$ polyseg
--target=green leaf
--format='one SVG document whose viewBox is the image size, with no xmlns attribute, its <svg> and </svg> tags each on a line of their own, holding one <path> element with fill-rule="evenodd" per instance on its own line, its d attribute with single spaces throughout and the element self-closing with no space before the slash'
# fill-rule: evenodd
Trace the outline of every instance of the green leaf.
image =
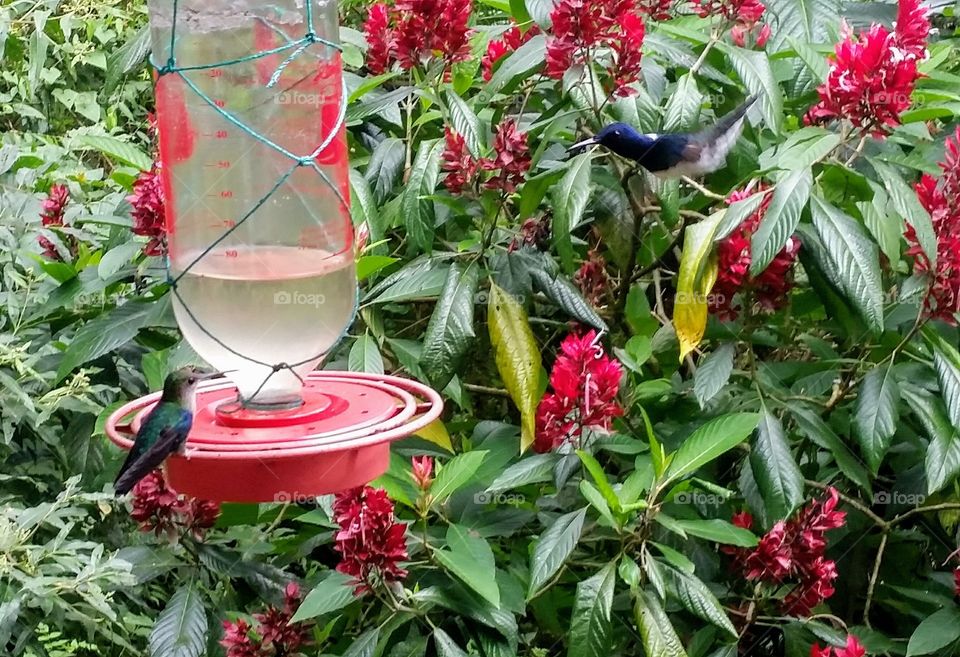
<svg viewBox="0 0 960 657">
<path fill-rule="evenodd" d="M 919 244 L 930 261 L 931 270 L 936 269 L 937 251 L 937 238 L 934 231 L 930 215 L 920 203 L 913 188 L 905 181 L 903 177 L 893 166 L 871 158 L 869 161 L 881 179 L 883 186 L 889 197 L 897 213 L 905 219 L 915 230 Z"/>
<path fill-rule="evenodd" d="M 554 214 L 552 231 L 554 242 L 564 267 L 568 271 L 572 271 L 574 263 L 574 255 L 570 233 L 581 223 L 591 192 L 591 154 L 587 152 L 573 157 L 562 179 L 553 187 L 551 197 Z"/>
<path fill-rule="evenodd" d="M 960 353 L 956 348 L 941 337 L 931 327 L 925 327 L 924 336 L 930 342 L 934 352 L 934 363 L 941 392 L 952 424 L 956 429 L 960 429 Z"/>
<path fill-rule="evenodd" d="M 357 638 L 343 654 L 342 657 L 373 657 L 375 652 L 379 637 L 379 627 L 373 627 L 362 634 Z"/>
<path fill-rule="evenodd" d="M 597 488 L 611 509 L 618 511 L 620 506 L 619 499 L 609 482 L 599 462 L 590 454 L 582 450 L 577 450 L 576 452 L 584 466 L 596 484 Z"/>
<path fill-rule="evenodd" d="M 808 43 L 824 43 L 830 41 L 839 22 L 841 4 L 839 0 L 772 0 L 766 3 L 767 10 L 771 15 L 771 24 L 776 26 L 767 45 L 769 52 L 777 52 L 786 46 L 787 36 Z"/>
<path fill-rule="evenodd" d="M 158 302 L 144 302 L 130 301 L 98 316 L 81 327 L 74 336 L 62 357 L 57 372 L 56 382 L 61 381 L 77 367 L 125 345 L 134 338 L 141 329 L 152 325 L 160 312 L 168 302 L 163 300 Z"/>
<path fill-rule="evenodd" d="M 596 574 L 578 583 L 571 618 L 571 624 L 568 636 L 568 657 L 608 657 L 612 634 L 612 622 L 611 611 L 616 579 L 615 561 L 608 564 Z"/>
<path fill-rule="evenodd" d="M 939 651 L 960 638 L 960 613 L 955 606 L 948 606 L 934 613 L 923 620 L 914 631 L 909 640 L 907 648 L 907 657 L 930 654 Z"/>
<path fill-rule="evenodd" d="M 734 69 L 750 93 L 758 95 L 763 112 L 765 126 L 775 132 L 780 132 L 784 115 L 782 91 L 774 75 L 767 52 L 745 49 L 736 47 L 723 41 L 719 41 L 716 45 L 726 56 Z"/>
<path fill-rule="evenodd" d="M 676 88 L 669 98 L 664 113 L 663 132 L 674 132 L 686 130 L 693 130 L 698 127 L 699 119 L 703 97 L 697 86 L 695 78 L 689 72 L 677 80 Z"/>
<path fill-rule="evenodd" d="M 580 493 L 584 498 L 607 522 L 612 527 L 618 527 L 619 524 L 613 515 L 610 505 L 605 497 L 596 486 L 586 479 L 581 479 L 578 486 Z"/>
<path fill-rule="evenodd" d="M 208 628 L 207 616 L 200 594 L 192 584 L 186 584 L 177 589 L 162 612 L 158 616 L 149 638 L 150 657 L 199 657 L 205 652 Z"/>
<path fill-rule="evenodd" d="M 431 494 L 436 504 L 441 504 L 448 499 L 451 495 L 470 481 L 483 461 L 488 456 L 488 451 L 470 451 L 453 458 L 440 468 L 431 488 Z"/>
<path fill-rule="evenodd" d="M 718 543 L 743 547 L 755 547 L 759 541 L 751 531 L 736 526 L 722 519 L 710 519 L 708 520 L 674 520 L 675 525 L 685 533 Z"/>
<path fill-rule="evenodd" d="M 378 209 L 367 180 L 354 169 L 349 170 L 350 208 L 351 220 L 354 226 L 358 227 L 365 223 L 370 231 L 370 238 L 372 242 L 377 242 L 383 239 L 387 229 L 383 224 L 381 215 Z"/>
<path fill-rule="evenodd" d="M 355 600 L 353 578 L 336 571 L 331 571 L 306 595 L 290 622 L 299 622 L 341 609 Z"/>
<path fill-rule="evenodd" d="M 665 474 L 665 483 L 685 477 L 742 442 L 755 430 L 761 418 L 757 413 L 737 413 L 722 416 L 711 420 L 700 427 L 687 437 L 673 456 Z"/>
<path fill-rule="evenodd" d="M 151 36 L 149 26 L 144 25 L 137 31 L 136 35 L 119 48 L 110 53 L 107 59 L 105 89 L 108 93 L 113 90 L 121 77 L 132 71 L 143 63 L 150 51 L 151 45 Z"/>
<path fill-rule="evenodd" d="M 680 603 L 692 614 L 714 625 L 724 631 L 732 638 L 736 639 L 739 635 L 726 613 L 723 607 L 707 586 L 696 576 L 679 569 L 669 566 L 661 569 Z"/>
<path fill-rule="evenodd" d="M 150 170 L 153 165 L 153 160 L 149 156 L 132 144 L 113 137 L 102 135 L 77 135 L 73 143 L 81 149 L 91 149 L 99 151 L 107 157 L 135 167 L 143 171 Z"/>
<path fill-rule="evenodd" d="M 403 168 L 405 156 L 405 146 L 402 140 L 392 137 L 388 137 L 378 144 L 372 153 L 364 175 L 370 186 L 377 204 L 382 204 L 390 194 L 399 178 Z"/>
<path fill-rule="evenodd" d="M 753 473 L 765 505 L 768 519 L 773 520 L 786 518 L 803 501 L 803 476 L 791 452 L 783 429 L 779 419 L 764 409 L 761 417 L 753 447 L 750 453 L 750 461 Z"/>
<path fill-rule="evenodd" d="M 731 375 L 733 370 L 736 347 L 735 343 L 725 343 L 702 359 L 694 375 L 694 393 L 701 408 L 705 408 L 708 402 L 725 386 Z"/>
<path fill-rule="evenodd" d="M 535 432 L 535 415 L 540 396 L 539 383 L 541 364 L 540 351 L 528 322 L 526 314 L 516 299 L 491 282 L 488 316 L 488 323 L 491 343 L 495 351 L 495 363 L 505 386 L 521 414 L 521 451 L 525 450 L 533 443 Z"/>
<path fill-rule="evenodd" d="M 759 209 L 767 194 L 762 192 L 759 192 L 731 204 L 725 211 L 724 215 L 717 228 L 712 239 L 715 243 L 723 240 L 736 230 L 742 223 L 747 218 Z"/>
<path fill-rule="evenodd" d="M 760 155 L 759 161 L 761 169 L 768 170 L 780 169 L 785 170 L 792 170 L 807 168 L 820 161 L 833 150 L 840 142 L 840 136 L 821 127 L 808 126 L 790 135 L 785 141 L 769 148 Z"/>
<path fill-rule="evenodd" d="M 432 197 L 437 184 L 440 168 L 440 156 L 445 144 L 440 140 L 423 141 L 412 165 L 409 178 L 403 196 L 402 209 L 410 245 L 419 252 L 431 253 L 435 228 L 435 211 Z"/>
<path fill-rule="evenodd" d="M 452 91 L 448 89 L 447 98 L 451 116 L 451 121 L 454 131 L 464 139 L 470 153 L 475 157 L 480 158 L 484 153 L 486 142 L 486 133 L 478 117 L 462 98 Z"/>
<path fill-rule="evenodd" d="M 807 204 L 812 183 L 812 171 L 808 168 L 792 171 L 778 182 L 767 210 L 756 232 L 751 238 L 751 258 L 750 275 L 755 277 L 761 274 L 784 247 L 793 234 L 800 220 L 802 211 Z"/>
<path fill-rule="evenodd" d="M 708 309 L 708 295 L 717 278 L 717 259 L 713 244 L 713 235 L 726 213 L 722 210 L 715 213 L 705 220 L 685 228 L 683 246 L 677 283 L 673 322 L 680 346 L 680 361 L 698 346 L 706 328 Z"/>
<path fill-rule="evenodd" d="M 874 367 L 864 378 L 858 393 L 853 427 L 863 455 L 873 472 L 877 472 L 890 445 L 891 439 L 896 430 L 900 397 L 900 390 L 894 375 L 893 369 L 885 364 Z"/>
<path fill-rule="evenodd" d="M 639 591 L 636 598 L 635 611 L 636 622 L 641 635 L 642 643 L 645 653 L 649 657 L 688 657 L 668 617 L 655 597 L 646 591 Z"/>
<path fill-rule="evenodd" d="M 489 544 L 483 539 L 470 533 L 468 528 L 451 523 L 447 531 L 447 548 L 435 551 L 434 555 L 441 564 L 451 571 L 454 575 L 495 607 L 500 607 L 500 593 L 496 579 L 496 570 L 494 556 Z"/>
<path fill-rule="evenodd" d="M 960 473 L 960 436 L 951 424 L 942 400 L 925 391 L 906 386 L 902 391 L 906 400 L 919 420 L 923 424 L 929 440 L 926 452 L 925 467 L 927 482 L 927 494 L 932 495 L 953 482 Z"/>
<path fill-rule="evenodd" d="M 846 444 L 823 420 L 818 414 L 808 409 L 791 404 L 789 408 L 795 419 L 799 431 L 806 435 L 811 441 L 832 454 L 841 472 L 849 479 L 869 494 L 872 490 L 869 474 L 866 467 L 856 455 L 850 450 Z"/>
<path fill-rule="evenodd" d="M 531 280 L 542 293 L 573 318 L 600 331 L 608 331 L 606 323 L 583 297 L 579 290 L 565 278 L 562 274 L 552 275 L 542 269 L 531 269 L 529 273 Z"/>
<path fill-rule="evenodd" d="M 871 240 L 863 226 L 814 194 L 811 208 L 814 225 L 837 275 L 843 291 L 874 331 L 879 332 L 883 330 L 883 292 L 877 245 Z"/>
<path fill-rule="evenodd" d="M 544 483 L 552 480 L 554 471 L 559 457 L 556 453 L 551 453 L 538 454 L 527 457 L 510 466 L 505 470 L 487 487 L 486 492 L 495 493 L 535 483 Z"/>
<path fill-rule="evenodd" d="M 517 77 L 525 74 L 534 68 L 541 65 L 545 62 L 546 45 L 546 36 L 541 34 L 534 36 L 511 54 L 506 56 L 496 70 L 484 89 L 477 96 L 477 102 L 482 104 L 489 103 L 495 94 L 508 85 Z"/>
<path fill-rule="evenodd" d="M 434 641 L 438 657 L 468 657 L 466 652 L 464 652 L 450 636 L 440 628 L 434 628 Z"/>
<path fill-rule="evenodd" d="M 383 361 L 376 340 L 368 334 L 364 334 L 356 339 L 350 350 L 348 358 L 348 370 L 355 372 L 364 372 L 376 374 L 384 374 L 384 368 Z"/>
<path fill-rule="evenodd" d="M 534 597 L 540 590 L 560 569 L 573 551 L 580 538 L 582 531 L 587 509 L 587 507 L 577 510 L 558 517 L 553 523 L 540 537 L 534 546 L 530 570 L 530 580 L 527 596 L 528 600 Z"/>
<path fill-rule="evenodd" d="M 371 303 L 384 303 L 424 299 L 438 296 L 442 290 L 446 280 L 449 265 L 445 261 L 435 258 L 422 258 L 410 262 L 378 283 L 368 291 L 364 298 L 364 305 Z"/>
<path fill-rule="evenodd" d="M 420 361 L 432 384 L 439 390 L 444 389 L 454 375 L 475 335 L 474 326 L 475 297 L 479 283 L 479 268 L 475 265 L 464 267 L 457 262 L 449 269 L 444 287 L 426 330 Z"/>
</svg>

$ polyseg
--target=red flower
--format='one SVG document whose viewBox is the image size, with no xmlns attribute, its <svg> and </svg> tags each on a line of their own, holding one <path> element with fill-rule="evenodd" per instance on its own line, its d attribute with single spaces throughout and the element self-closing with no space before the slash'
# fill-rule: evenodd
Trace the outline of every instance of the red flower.
<svg viewBox="0 0 960 657">
<path fill-rule="evenodd" d="M 573 65 L 580 65 L 593 60 L 596 48 L 609 48 L 613 55 L 613 62 L 608 66 L 605 87 L 608 93 L 625 96 L 634 92 L 627 86 L 640 78 L 640 54 L 644 36 L 643 11 L 637 4 L 637 0 L 559 0 L 551 13 L 552 34 L 547 43 L 545 71 L 548 77 L 560 80 Z"/>
<path fill-rule="evenodd" d="M 772 194 L 766 194 L 758 209 L 744 220 L 736 230 L 719 244 L 717 251 L 718 265 L 718 277 L 709 297 L 710 310 L 722 319 L 735 319 L 741 309 L 733 304 L 735 295 L 744 290 L 749 290 L 754 300 L 762 309 L 770 311 L 779 309 L 786 303 L 788 294 L 793 285 L 790 273 L 800 248 L 799 240 L 795 237 L 790 238 L 787 244 L 760 275 L 754 278 L 748 274 L 751 262 L 750 247 L 751 236 L 759 226 L 772 198 Z M 730 194 L 726 202 L 730 204 L 765 190 L 763 184 L 755 190 L 739 190 Z"/>
<path fill-rule="evenodd" d="M 152 531 L 158 536 L 165 534 L 173 541 L 183 532 L 190 532 L 198 539 L 202 537 L 206 529 L 213 527 L 220 513 L 220 503 L 206 500 L 199 500 L 180 495 L 166 484 L 162 471 L 158 469 L 144 477 L 133 489 L 133 493 L 131 517 L 139 523 L 141 531 Z"/>
<path fill-rule="evenodd" d="M 573 280 L 584 296 L 593 306 L 600 306 L 603 298 L 607 294 L 609 287 L 609 279 L 606 269 L 605 259 L 595 250 L 590 250 L 587 259 L 574 275 Z"/>
<path fill-rule="evenodd" d="M 368 46 L 366 58 L 366 66 L 372 74 L 382 74 L 389 68 L 391 51 L 394 47 L 394 35 L 390 27 L 390 21 L 389 8 L 384 3 L 376 3 L 370 7 L 367 19 L 363 26 L 364 32 Z"/>
<path fill-rule="evenodd" d="M 514 51 L 540 32 L 540 27 L 533 23 L 525 31 L 521 31 L 519 27 L 515 25 L 502 34 L 500 39 L 489 41 L 486 52 L 481 61 L 482 74 L 484 81 L 488 81 L 492 78 L 493 68 L 496 62 L 507 54 Z"/>
<path fill-rule="evenodd" d="M 843 39 L 835 48 L 835 55 L 830 60 L 830 69 L 827 81 L 818 88 L 820 102 L 809 110 L 805 118 L 806 123 L 816 123 L 839 118 L 848 118 L 855 126 L 868 130 L 877 137 L 882 137 L 887 127 L 900 125 L 900 114 L 911 105 L 910 97 L 918 76 L 917 61 L 925 56 L 927 39 L 930 27 L 925 8 L 920 5 L 919 0 L 900 0 L 896 28 L 892 33 L 882 26 L 874 24 L 854 41 L 851 31 L 844 24 Z"/>
<path fill-rule="evenodd" d="M 946 139 L 945 159 L 940 165 L 943 173 L 938 179 L 926 173 L 915 187 L 920 202 L 930 214 L 937 241 L 937 264 L 933 268 L 928 257 L 921 247 L 914 227 L 908 223 L 905 234 L 909 247 L 906 253 L 914 258 L 914 272 L 927 274 L 931 279 L 924 310 L 926 317 L 941 319 L 953 325 L 957 323 L 954 314 L 960 311 L 960 126 L 951 138 Z"/>
<path fill-rule="evenodd" d="M 70 200 L 69 190 L 65 184 L 53 184 L 50 189 L 47 198 L 42 202 L 40 216 L 43 227 L 50 228 L 61 227 L 65 225 L 64 217 L 66 207 Z M 50 239 L 41 235 L 37 238 L 45 256 L 49 260 L 61 261 L 62 257 L 55 245 Z M 75 247 L 75 243 L 72 237 L 68 240 L 71 252 Z"/>
<path fill-rule="evenodd" d="M 419 489 L 423 491 L 428 491 L 433 481 L 432 474 L 434 466 L 433 458 L 427 455 L 419 457 L 412 457 L 412 476 Z"/>
<path fill-rule="evenodd" d="M 133 229 L 134 234 L 150 238 L 143 250 L 146 255 L 153 256 L 162 255 L 166 250 L 166 235 L 164 219 L 165 207 L 163 189 L 159 172 L 161 165 L 156 161 L 150 171 L 141 172 L 133 186 L 133 193 L 126 198 L 132 205 L 131 216 L 133 220 Z"/>
<path fill-rule="evenodd" d="M 531 164 L 531 157 L 527 143 L 527 133 L 517 131 L 516 121 L 512 119 L 506 119 L 497 126 L 494 137 L 494 157 L 481 159 L 480 166 L 484 169 L 490 171 L 500 171 L 483 184 L 486 189 L 498 189 L 508 193 L 513 193 L 524 180 L 525 174 L 529 169 Z"/>
<path fill-rule="evenodd" d="M 261 657 L 260 645 L 250 637 L 251 626 L 245 620 L 239 619 L 235 622 L 223 621 L 224 635 L 219 643 L 226 649 L 226 657 Z"/>
<path fill-rule="evenodd" d="M 735 23 L 730 32 L 732 40 L 738 47 L 746 47 L 746 35 L 752 33 L 754 29 L 765 13 L 765 5 L 758 0 L 692 0 L 695 12 L 703 18 L 718 16 Z M 768 25 L 763 25 L 757 38 L 756 43 L 757 47 L 763 47 L 770 35 L 770 29 Z"/>
<path fill-rule="evenodd" d="M 394 506 L 385 491 L 366 486 L 353 489 L 337 495 L 333 508 L 335 520 L 341 527 L 335 538 L 335 548 L 343 557 L 336 570 L 356 578 L 355 594 L 359 595 L 369 590 L 381 582 L 390 582 L 402 580 L 408 574 L 397 565 L 408 557 L 405 539 L 406 525 L 394 521 Z"/>
<path fill-rule="evenodd" d="M 553 391 L 546 394 L 540 402 L 537 412 L 534 448 L 537 452 L 547 452 L 567 442 L 578 446 L 584 428 L 593 427 L 608 430 L 613 418 L 622 415 L 623 411 L 616 399 L 619 389 L 622 372 L 620 363 L 606 356 L 594 330 L 582 335 L 571 334 L 561 343 L 561 353 L 555 361 L 550 379 Z"/>
<path fill-rule="evenodd" d="M 442 162 L 441 169 L 447 173 L 444 179 L 444 184 L 449 191 L 454 194 L 461 193 L 472 184 L 480 167 L 480 161 L 473 157 L 467 148 L 464 138 L 453 131 L 450 127 L 445 126 L 445 149 L 442 155 Z"/>
<path fill-rule="evenodd" d="M 834 594 L 833 581 L 838 575 L 835 563 L 824 556 L 827 545 L 825 534 L 828 530 L 840 527 L 845 523 L 845 513 L 837 510 L 839 495 L 835 489 L 829 487 L 825 499 L 813 501 L 790 520 L 777 522 L 761 539 L 755 549 L 726 548 L 722 551 L 734 556 L 734 567 L 742 570 L 746 580 L 761 581 L 777 585 L 793 582 L 794 586 L 783 601 L 784 611 L 799 616 L 808 616 L 815 606 Z M 747 527 L 752 519 L 749 515 L 739 514 L 735 518 L 735 525 Z"/>
<path fill-rule="evenodd" d="M 298 585 L 294 582 L 289 582 L 284 591 L 284 604 L 283 609 L 270 605 L 264 612 L 252 615 L 257 622 L 256 633 L 259 638 L 254 640 L 250 635 L 251 627 L 246 621 L 240 619 L 235 622 L 223 621 L 224 637 L 219 643 L 226 649 L 227 657 L 277 657 L 295 654 L 308 640 L 309 622 L 290 623 L 302 599 Z"/>
<path fill-rule="evenodd" d="M 753 517 L 748 511 L 743 511 L 733 515 L 731 521 L 736 526 L 745 529 L 751 529 L 753 524 Z"/>
<path fill-rule="evenodd" d="M 444 63 L 448 73 L 451 64 L 469 59 L 470 55 L 469 39 L 472 33 L 468 25 L 472 10 L 472 0 L 398 0 L 392 9 L 382 3 L 374 4 L 369 11 L 364 30 L 368 45 L 367 65 L 372 73 L 382 73 L 388 69 L 393 61 L 399 62 L 401 67 L 408 70 L 419 65 L 431 57 L 440 57 Z"/>
<path fill-rule="evenodd" d="M 535 248 L 541 251 L 549 250 L 551 232 L 550 221 L 550 217 L 545 215 L 539 219 L 531 218 L 525 220 L 521 227 L 517 236 L 510 243 L 508 250 L 512 252 L 523 246 L 527 246 Z"/>
<path fill-rule="evenodd" d="M 637 6 L 640 11 L 649 18 L 655 21 L 663 21 L 670 20 L 673 0 L 637 0 Z"/>
<path fill-rule="evenodd" d="M 865 649 L 859 642 L 858 638 L 852 635 L 848 635 L 845 648 L 830 648 L 832 647 L 821 648 L 815 643 L 811 648 L 810 657 L 831 657 L 832 654 L 836 657 L 862 657 L 866 654 Z"/>
</svg>

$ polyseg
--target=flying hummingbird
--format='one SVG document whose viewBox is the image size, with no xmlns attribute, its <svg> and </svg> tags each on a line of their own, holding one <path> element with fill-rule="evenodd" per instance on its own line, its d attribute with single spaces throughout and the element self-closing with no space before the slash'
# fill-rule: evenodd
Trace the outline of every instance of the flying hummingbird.
<svg viewBox="0 0 960 657">
<path fill-rule="evenodd" d="M 607 125 L 594 136 L 573 145 L 567 150 L 574 150 L 596 144 L 602 145 L 620 156 L 634 160 L 647 170 L 661 178 L 677 178 L 683 176 L 699 176 L 719 169 L 725 162 L 726 157 L 741 134 L 746 112 L 759 97 L 753 94 L 741 104 L 714 124 L 695 133 L 641 134 L 634 128 L 624 123 L 615 123 Z"/>
<path fill-rule="evenodd" d="M 140 427 L 133 445 L 115 481 L 114 487 L 118 496 L 126 494 L 143 478 L 162 464 L 167 457 L 176 452 L 182 452 L 193 421 L 196 385 L 202 380 L 218 376 L 220 372 L 209 374 L 190 367 L 171 372 L 165 380 L 161 398 Z"/>
</svg>

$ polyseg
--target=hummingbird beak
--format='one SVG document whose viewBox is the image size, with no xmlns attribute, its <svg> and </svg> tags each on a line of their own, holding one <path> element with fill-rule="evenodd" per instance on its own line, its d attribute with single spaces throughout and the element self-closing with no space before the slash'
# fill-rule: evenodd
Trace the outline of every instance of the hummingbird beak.
<svg viewBox="0 0 960 657">
<path fill-rule="evenodd" d="M 584 148 L 585 147 L 599 143 L 597 138 L 594 136 L 576 143 L 571 146 L 567 150 L 568 152 Z"/>
<path fill-rule="evenodd" d="M 213 379 L 220 378 L 231 372 L 235 372 L 237 370 L 228 370 L 226 371 L 219 371 L 201 374 L 198 378 L 200 380 L 208 380 Z"/>
</svg>

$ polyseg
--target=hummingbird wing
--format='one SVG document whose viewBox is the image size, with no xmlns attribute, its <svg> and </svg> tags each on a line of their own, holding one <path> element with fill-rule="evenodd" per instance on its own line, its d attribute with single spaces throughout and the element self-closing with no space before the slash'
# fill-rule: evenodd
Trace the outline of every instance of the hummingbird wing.
<svg viewBox="0 0 960 657">
<path fill-rule="evenodd" d="M 131 450 L 118 475 L 114 485 L 117 496 L 125 495 L 143 478 L 162 464 L 167 457 L 180 449 L 186 440 L 191 424 L 189 417 L 186 422 L 179 422 L 174 425 L 161 429 L 155 442 L 143 452 Z"/>
<path fill-rule="evenodd" d="M 684 163 L 688 163 L 686 167 L 688 174 L 702 174 L 711 172 L 723 166 L 727 156 L 734 146 L 742 131 L 746 113 L 751 106 L 755 103 L 759 96 L 753 95 L 736 108 L 721 118 L 713 125 L 706 128 L 695 134 L 691 135 L 684 149 L 682 159 Z"/>
</svg>

